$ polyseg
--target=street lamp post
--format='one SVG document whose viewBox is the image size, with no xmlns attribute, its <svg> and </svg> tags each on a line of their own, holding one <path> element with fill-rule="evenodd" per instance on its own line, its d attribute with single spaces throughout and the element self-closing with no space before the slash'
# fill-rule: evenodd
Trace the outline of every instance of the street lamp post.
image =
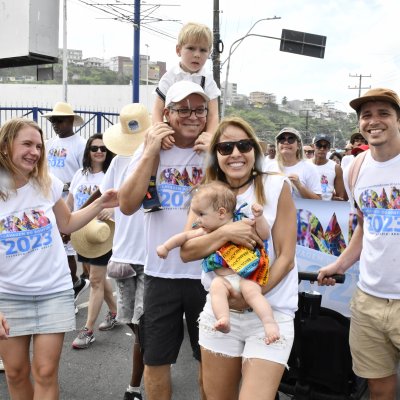
<svg viewBox="0 0 400 400">
<path fill-rule="evenodd" d="M 281 38 L 257 34 L 246 34 L 246 35 L 240 38 L 233 42 L 230 48 L 228 57 L 227 59 L 228 63 L 226 69 L 226 74 L 224 86 L 224 93 L 222 107 L 221 113 L 221 117 L 225 116 L 226 103 L 228 86 L 228 80 L 230 65 L 230 59 L 233 52 L 232 49 L 235 44 L 239 42 L 240 42 L 246 38 L 251 36 L 267 38 L 272 39 L 281 40 Z"/>
<path fill-rule="evenodd" d="M 229 55 L 221 65 L 221 67 L 226 63 L 224 62 L 228 62 L 226 72 L 226 77 L 224 87 L 224 94 L 221 113 L 221 117 L 225 116 L 226 101 L 227 95 L 228 79 L 230 63 L 230 59 L 233 53 L 238 47 L 245 38 L 249 36 L 252 36 L 250 33 L 255 26 L 260 22 L 263 21 L 281 19 L 281 17 L 277 17 L 275 16 L 273 17 L 263 18 L 256 21 L 254 23 L 243 37 L 233 42 L 230 48 Z M 237 45 L 234 49 L 233 47 L 237 42 Z"/>
</svg>

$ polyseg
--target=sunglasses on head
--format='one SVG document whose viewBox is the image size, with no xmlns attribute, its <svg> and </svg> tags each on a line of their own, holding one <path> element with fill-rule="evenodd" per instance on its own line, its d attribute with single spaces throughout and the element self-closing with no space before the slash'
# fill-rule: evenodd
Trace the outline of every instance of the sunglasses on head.
<svg viewBox="0 0 400 400">
<path fill-rule="evenodd" d="M 318 142 L 314 144 L 316 145 L 315 146 L 319 149 L 329 149 L 330 145 L 329 147 L 329 144 L 323 144 Z"/>
<path fill-rule="evenodd" d="M 284 144 L 282 143 L 288 142 L 290 144 L 296 143 L 297 139 L 295 136 L 282 136 L 277 139 L 277 140 L 279 144 Z"/>
<path fill-rule="evenodd" d="M 106 152 L 107 150 L 106 146 L 99 146 L 93 145 L 89 147 L 89 148 L 91 152 L 96 152 L 100 149 L 101 152 Z"/>
<path fill-rule="evenodd" d="M 219 153 L 224 156 L 232 154 L 235 146 L 237 146 L 236 147 L 240 153 L 247 153 L 254 149 L 255 145 L 254 141 L 250 139 L 244 139 L 246 140 L 221 142 L 216 144 L 216 148 Z"/>
</svg>

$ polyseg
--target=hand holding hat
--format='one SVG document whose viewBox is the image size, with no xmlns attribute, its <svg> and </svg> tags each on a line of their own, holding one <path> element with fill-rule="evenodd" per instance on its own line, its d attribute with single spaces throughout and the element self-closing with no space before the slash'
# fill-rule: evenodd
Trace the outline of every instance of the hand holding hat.
<svg viewBox="0 0 400 400">
<path fill-rule="evenodd" d="M 71 234 L 71 243 L 78 254 L 88 258 L 97 258 L 107 253 L 112 249 L 115 224 L 112 220 L 101 221 L 97 219 L 93 219 L 89 223 L 79 230 Z"/>
</svg>

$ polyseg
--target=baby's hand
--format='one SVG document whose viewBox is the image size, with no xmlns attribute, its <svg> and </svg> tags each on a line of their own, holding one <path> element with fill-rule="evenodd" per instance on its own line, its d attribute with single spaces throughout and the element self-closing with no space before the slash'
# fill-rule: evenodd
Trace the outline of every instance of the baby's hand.
<svg viewBox="0 0 400 400">
<path fill-rule="evenodd" d="M 263 212 L 263 208 L 262 205 L 258 204 L 259 203 L 254 203 L 251 207 L 252 212 L 255 218 L 256 217 L 262 216 Z"/>
<path fill-rule="evenodd" d="M 159 257 L 164 259 L 167 258 L 169 252 L 165 246 L 163 245 L 159 245 L 156 250 Z"/>
<path fill-rule="evenodd" d="M 165 150 L 169 150 L 174 146 L 175 140 L 174 136 L 171 134 L 162 139 L 161 146 L 162 149 Z"/>
</svg>

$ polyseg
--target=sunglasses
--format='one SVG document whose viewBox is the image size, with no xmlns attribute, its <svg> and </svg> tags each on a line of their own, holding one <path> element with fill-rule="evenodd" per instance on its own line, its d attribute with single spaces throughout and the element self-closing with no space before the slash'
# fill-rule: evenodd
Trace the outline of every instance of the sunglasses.
<svg viewBox="0 0 400 400">
<path fill-rule="evenodd" d="M 66 118 L 58 117 L 60 118 L 55 117 L 51 117 L 50 119 L 49 117 L 49 121 L 51 124 L 62 123 L 66 120 Z"/>
<path fill-rule="evenodd" d="M 322 144 L 318 142 L 314 144 L 316 145 L 315 146 L 319 149 L 329 149 L 330 145 L 326 144 Z"/>
<path fill-rule="evenodd" d="M 106 152 L 107 150 L 106 146 L 100 146 L 92 145 L 94 146 L 90 146 L 89 148 L 91 152 L 98 152 L 99 148 L 101 152 Z"/>
<path fill-rule="evenodd" d="M 282 144 L 286 142 L 290 144 L 296 143 L 297 139 L 295 136 L 282 136 L 278 138 L 277 141 L 280 144 Z"/>
<path fill-rule="evenodd" d="M 305 150 L 305 154 L 314 154 L 314 150 Z"/>
<path fill-rule="evenodd" d="M 253 140 L 249 139 L 244 139 L 246 140 L 235 141 L 221 142 L 216 144 L 216 148 L 219 153 L 224 156 L 231 155 L 233 152 L 235 145 L 236 147 L 240 153 L 247 153 L 251 151 L 255 147 L 255 143 Z"/>
</svg>

